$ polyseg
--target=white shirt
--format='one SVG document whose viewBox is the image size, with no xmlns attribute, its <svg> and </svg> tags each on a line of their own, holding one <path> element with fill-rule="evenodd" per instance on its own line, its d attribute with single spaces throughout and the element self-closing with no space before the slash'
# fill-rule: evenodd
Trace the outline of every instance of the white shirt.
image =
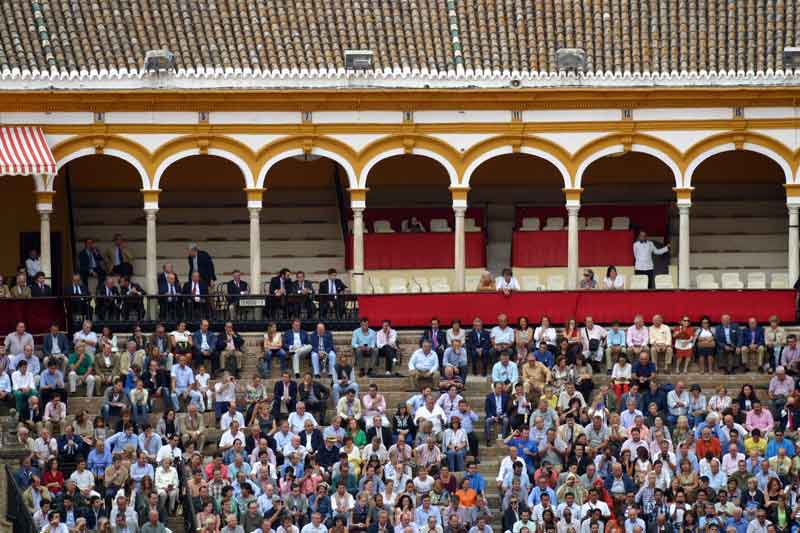
<svg viewBox="0 0 800 533">
<path fill-rule="evenodd" d="M 433 410 L 428 410 L 427 406 L 424 405 L 417 409 L 415 416 L 415 423 L 418 424 L 420 419 L 430 421 L 432 424 L 432 430 L 434 434 L 441 432 L 442 428 L 442 421 L 445 420 L 446 416 L 443 410 L 438 404 L 434 404 Z"/>
<path fill-rule="evenodd" d="M 165 470 L 163 466 L 159 466 L 155 473 L 154 485 L 157 490 L 165 489 L 170 485 L 172 485 L 173 489 L 177 490 L 179 486 L 178 476 L 175 468 L 171 466 Z"/>
<path fill-rule="evenodd" d="M 314 417 L 309 412 L 305 412 L 302 417 L 296 412 L 291 412 L 288 417 L 288 422 L 290 426 L 290 429 L 293 433 L 298 434 L 304 430 L 304 421 L 309 420 L 313 423 L 314 427 L 317 427 L 317 423 Z"/>
<path fill-rule="evenodd" d="M 86 333 L 82 330 L 75 333 L 73 337 L 73 344 L 77 344 L 80 342 L 87 341 L 87 340 L 92 342 L 92 344 L 86 343 L 85 345 L 86 349 L 85 352 L 90 355 L 94 356 L 98 339 L 96 333 L 92 331 Z"/>
<path fill-rule="evenodd" d="M 25 263 L 27 272 L 29 277 L 33 278 L 37 273 L 42 271 L 40 258 L 34 259 L 29 257 Z"/>
<path fill-rule="evenodd" d="M 624 276 L 618 274 L 613 280 L 607 276 L 604 280 L 604 284 L 607 289 L 623 289 L 625 285 L 625 280 Z"/>
<path fill-rule="evenodd" d="M 537 345 L 543 340 L 549 345 L 556 345 L 556 339 L 557 337 L 555 328 L 552 327 L 544 328 L 541 326 L 537 326 L 534 331 L 534 336 L 533 338 Z"/>
<path fill-rule="evenodd" d="M 507 290 L 517 291 L 521 290 L 520 286 L 516 278 L 512 276 L 507 282 L 504 277 L 500 276 L 501 277 L 496 278 L 496 291 Z"/>
<path fill-rule="evenodd" d="M 241 412 L 237 411 L 232 417 L 229 412 L 225 412 L 221 417 L 220 422 L 220 427 L 224 432 L 230 428 L 231 422 L 235 420 L 239 423 L 239 428 L 244 427 L 245 423 L 244 418 Z"/>
<path fill-rule="evenodd" d="M 312 523 L 308 523 L 302 528 L 301 533 L 327 533 L 328 529 L 322 522 L 319 526 L 316 526 Z"/>
<path fill-rule="evenodd" d="M 513 466 L 514 462 L 518 462 L 522 463 L 522 477 L 527 476 L 527 471 L 526 462 L 523 458 L 519 456 L 514 460 L 509 456 L 505 456 L 501 462 L 496 480 L 502 482 L 508 473 L 513 473 Z"/>
<path fill-rule="evenodd" d="M 234 402 L 236 399 L 236 392 L 234 384 L 227 384 L 222 382 L 218 382 L 214 385 L 215 397 L 216 402 Z"/>
<path fill-rule="evenodd" d="M 158 452 L 156 458 L 157 463 L 161 464 L 164 458 L 169 457 L 173 458 L 173 460 L 179 459 L 181 456 L 181 450 L 178 448 L 174 448 L 169 444 L 161 446 Z"/>
<path fill-rule="evenodd" d="M 230 428 L 222 434 L 220 438 L 219 445 L 221 447 L 231 447 L 236 439 L 240 439 L 243 445 L 245 442 L 245 434 L 241 431 L 237 432 L 234 436 L 231 432 Z"/>
<path fill-rule="evenodd" d="M 69 479 L 74 481 L 78 489 L 83 490 L 93 488 L 94 484 L 94 475 L 90 470 L 86 469 L 82 473 L 76 470 L 71 474 Z"/>
<path fill-rule="evenodd" d="M 32 390 L 36 389 L 34 378 L 34 376 L 31 372 L 27 372 L 23 375 L 19 370 L 15 370 L 12 375 L 12 380 L 13 390 L 18 390 L 23 388 L 27 388 Z"/>
<path fill-rule="evenodd" d="M 646 271 L 654 269 L 653 259 L 652 258 L 653 254 L 657 255 L 661 255 L 665 253 L 669 250 L 666 246 L 661 248 L 656 248 L 652 241 L 640 241 L 638 240 L 633 243 L 633 252 L 635 260 L 634 270 Z"/>
<path fill-rule="evenodd" d="M 511 327 L 507 326 L 503 329 L 498 326 L 496 326 L 491 329 L 490 335 L 491 339 L 497 344 L 505 344 L 512 345 L 514 342 L 514 331 Z"/>
</svg>

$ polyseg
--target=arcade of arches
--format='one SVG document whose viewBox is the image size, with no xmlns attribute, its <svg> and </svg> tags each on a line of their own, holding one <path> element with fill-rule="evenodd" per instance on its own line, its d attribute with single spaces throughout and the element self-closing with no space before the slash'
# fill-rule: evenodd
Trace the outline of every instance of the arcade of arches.
<svg viewBox="0 0 800 533">
<path fill-rule="evenodd" d="M 63 141 L 53 148 L 60 171 L 53 179 L 0 181 L 0 193 L 26 207 L 18 213 L 5 212 L 0 237 L 7 249 L 17 249 L 18 233 L 36 231 L 38 209 L 40 230 L 62 234 L 56 260 L 74 256 L 74 243 L 101 233 L 104 240 L 125 225 L 143 226 L 137 255 L 144 256 L 141 270 L 148 290 L 154 290 L 159 260 L 173 258 L 166 249 L 204 238 L 204 228 L 229 223 L 236 235 L 229 257 L 249 262 L 248 274 L 258 288 L 262 272 L 274 272 L 274 264 L 263 265 L 281 245 L 262 250 L 262 230 L 279 210 L 301 207 L 303 216 L 316 214 L 332 224 L 331 240 L 337 240 L 335 227 L 352 213 L 353 259 L 351 274 L 354 290 L 363 291 L 364 259 L 364 210 L 368 207 L 452 207 L 455 216 L 454 263 L 456 290 L 464 290 L 464 214 L 467 206 L 483 206 L 496 228 L 489 231 L 489 267 L 494 270 L 510 261 L 500 244 L 508 240 L 510 212 L 517 206 L 565 206 L 567 213 L 568 253 L 567 288 L 575 288 L 579 267 L 577 221 L 582 205 L 654 203 L 670 204 L 677 213 L 673 243 L 678 243 L 678 287 L 689 288 L 692 257 L 690 210 L 694 203 L 700 219 L 709 218 L 704 202 L 754 200 L 788 205 L 788 236 L 778 248 L 788 251 L 783 263 L 792 281 L 798 277 L 798 212 L 800 185 L 795 182 L 799 155 L 776 141 L 754 134 L 712 136 L 681 151 L 665 141 L 645 136 L 608 135 L 579 146 L 564 147 L 532 137 L 500 138 L 484 135 L 485 141 L 466 149 L 426 136 L 388 137 L 359 147 L 319 135 L 293 141 L 277 140 L 252 150 L 245 147 L 231 134 L 223 138 L 211 136 L 189 149 L 194 140 L 167 143 L 152 150 L 117 145 L 112 137 L 89 153 L 84 144 Z M 12 272 L 19 258 L 10 254 L 1 259 L 0 272 Z M 330 258 L 344 255 L 338 248 L 330 250 Z M 208 214 L 217 209 L 218 220 Z M 102 204 L 103 209 L 85 209 Z"/>
</svg>

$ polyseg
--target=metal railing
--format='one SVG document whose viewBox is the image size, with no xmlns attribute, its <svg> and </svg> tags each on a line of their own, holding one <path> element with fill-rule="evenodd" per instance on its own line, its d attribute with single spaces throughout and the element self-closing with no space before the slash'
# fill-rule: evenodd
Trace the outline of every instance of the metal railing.
<svg viewBox="0 0 800 533">
<path fill-rule="evenodd" d="M 8 520 L 12 525 L 13 533 L 28 533 L 36 531 L 32 515 L 27 507 L 24 503 L 22 496 L 22 491 L 15 480 L 11 466 L 7 464 L 5 467 L 5 472 L 7 480 L 7 509 L 6 516 Z"/>
</svg>

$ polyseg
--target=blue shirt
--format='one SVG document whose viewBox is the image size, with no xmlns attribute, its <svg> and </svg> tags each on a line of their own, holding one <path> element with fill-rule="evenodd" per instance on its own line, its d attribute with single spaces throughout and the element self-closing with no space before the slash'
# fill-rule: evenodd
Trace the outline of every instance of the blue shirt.
<svg viewBox="0 0 800 533">
<path fill-rule="evenodd" d="M 64 384 L 63 375 L 61 371 L 57 369 L 52 374 L 49 369 L 41 374 L 39 387 L 59 388 L 63 388 Z"/>
<path fill-rule="evenodd" d="M 106 448 L 112 450 L 112 453 L 115 452 L 124 450 L 127 445 L 133 446 L 134 451 L 138 449 L 139 445 L 138 436 L 134 434 L 128 435 L 123 431 L 115 434 L 107 439 L 105 443 Z"/>
<path fill-rule="evenodd" d="M 498 361 L 494 366 L 492 370 L 492 383 L 503 383 L 508 382 L 515 385 L 519 380 L 518 368 L 516 363 L 510 361 L 506 367 L 502 362 Z"/>
<path fill-rule="evenodd" d="M 787 457 L 792 458 L 795 456 L 796 451 L 793 443 L 784 437 L 780 443 L 777 442 L 775 438 L 770 439 L 766 451 L 765 457 L 768 459 L 778 455 L 778 449 L 782 447 L 785 448 Z"/>
<path fill-rule="evenodd" d="M 532 489 L 528 498 L 528 504 L 531 509 L 536 505 L 541 504 L 541 496 L 545 493 L 549 494 L 552 507 L 557 507 L 557 500 L 555 491 L 551 488 L 547 487 L 543 490 L 537 485 Z"/>
<path fill-rule="evenodd" d="M 468 434 L 472 433 L 474 429 L 474 423 L 478 421 L 478 416 L 473 410 L 468 413 L 464 413 L 459 410 L 453 412 L 450 416 L 451 421 L 453 416 L 459 416 L 461 423 L 461 427 L 467 435 Z"/>
<path fill-rule="evenodd" d="M 148 476 L 152 479 L 154 479 L 154 470 L 151 464 L 146 462 L 144 466 L 139 466 L 138 461 L 133 463 L 130 467 L 129 473 L 131 478 L 136 482 L 136 486 L 138 487 L 141 481 L 144 476 Z"/>
<path fill-rule="evenodd" d="M 173 364 L 171 371 L 172 377 L 175 381 L 175 388 L 176 392 L 183 392 L 189 388 L 189 386 L 195 382 L 194 373 L 192 369 L 188 366 L 182 366 L 179 364 Z"/>
<path fill-rule="evenodd" d="M 415 521 L 417 525 L 421 527 L 427 524 L 427 521 L 430 516 L 436 517 L 438 526 L 442 524 L 442 520 L 440 511 L 437 505 L 430 505 L 427 511 L 421 506 L 416 508 L 415 517 Z"/>
<path fill-rule="evenodd" d="M 732 527 L 736 528 L 736 533 L 746 533 L 748 526 L 748 521 L 743 517 L 737 520 L 731 516 L 725 523 L 725 529 Z"/>
<path fill-rule="evenodd" d="M 543 364 L 548 368 L 552 368 L 554 365 L 554 358 L 553 354 L 549 351 L 541 352 L 539 349 L 533 352 L 535 359 Z"/>
<path fill-rule="evenodd" d="M 375 348 L 377 345 L 377 336 L 374 330 L 368 329 L 366 333 L 360 327 L 353 331 L 351 344 L 353 349 L 359 348 L 365 345 L 371 348 Z"/>
<path fill-rule="evenodd" d="M 620 328 L 615 332 L 612 328 L 607 331 L 607 346 L 620 346 L 625 347 L 627 342 L 626 336 L 626 332 Z"/>
<path fill-rule="evenodd" d="M 470 484 L 470 488 L 474 489 L 477 493 L 482 494 L 485 490 L 486 483 L 484 479 L 480 473 L 476 471 L 475 475 L 467 473 L 464 478 L 469 480 Z"/>
<path fill-rule="evenodd" d="M 105 446 L 103 452 L 98 452 L 97 449 L 93 449 L 89 454 L 87 460 L 87 466 L 92 473 L 97 477 L 103 477 L 105 473 L 105 469 L 112 464 L 112 457 L 108 446 Z"/>
</svg>

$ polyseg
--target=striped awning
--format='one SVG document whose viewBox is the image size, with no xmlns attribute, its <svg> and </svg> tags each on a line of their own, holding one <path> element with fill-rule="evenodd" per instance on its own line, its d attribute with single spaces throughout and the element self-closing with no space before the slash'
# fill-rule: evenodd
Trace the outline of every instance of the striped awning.
<svg viewBox="0 0 800 533">
<path fill-rule="evenodd" d="M 45 136 L 40 127 L 8 127 L 0 126 L 0 175 L 20 175 L 41 174 L 54 175 L 56 171 L 56 162 L 47 144 Z"/>
</svg>

